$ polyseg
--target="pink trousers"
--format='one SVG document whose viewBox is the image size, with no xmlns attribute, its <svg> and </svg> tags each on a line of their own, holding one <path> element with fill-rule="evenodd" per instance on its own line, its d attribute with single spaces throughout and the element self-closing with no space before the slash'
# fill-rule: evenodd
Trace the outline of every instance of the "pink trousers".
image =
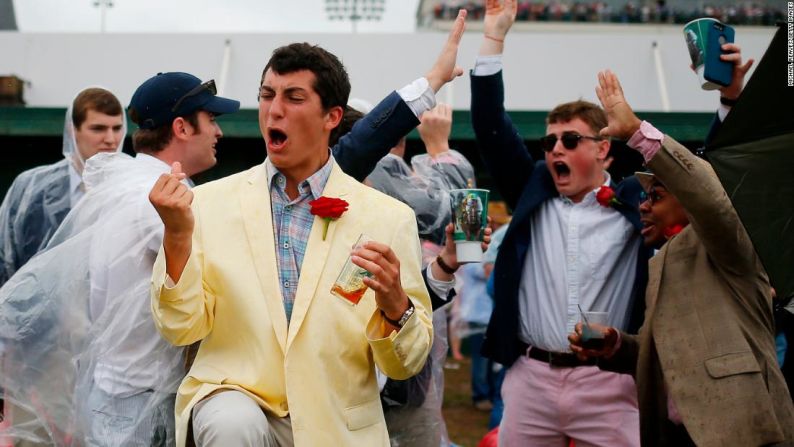
<svg viewBox="0 0 794 447">
<path fill-rule="evenodd" d="M 571 439 L 575 441 L 576 447 L 599 446 L 610 447 L 639 446 L 639 416 L 635 383 L 631 376 L 603 371 L 594 366 L 583 366 L 572 368 L 551 366 L 547 363 L 521 356 L 507 371 L 502 390 L 504 413 L 499 432 L 499 447 L 506 447 L 567 447 Z"/>
</svg>

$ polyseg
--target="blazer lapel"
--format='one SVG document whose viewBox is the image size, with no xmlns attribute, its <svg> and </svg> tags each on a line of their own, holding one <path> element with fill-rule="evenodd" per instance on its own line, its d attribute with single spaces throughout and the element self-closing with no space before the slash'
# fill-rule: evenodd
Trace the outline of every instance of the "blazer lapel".
<svg viewBox="0 0 794 447">
<path fill-rule="evenodd" d="M 283 352 L 286 354 L 287 324 L 282 295 L 279 285 L 278 264 L 275 253 L 275 246 L 270 197 L 265 166 L 263 164 L 254 168 L 246 186 L 251 189 L 240 194 L 241 208 L 245 229 L 250 246 L 253 260 L 275 333 L 277 339 Z"/>
<path fill-rule="evenodd" d="M 299 280 L 289 327 L 286 350 L 288 351 L 298 332 L 307 314 L 309 308 L 315 296 L 319 281 L 325 268 L 326 262 L 336 234 L 337 227 L 344 216 L 330 223 L 326 239 L 322 238 L 324 223 L 323 219 L 315 216 L 309 237 L 303 262 L 301 268 Z M 347 185 L 347 181 L 353 181 L 343 173 L 335 161 L 331 173 L 322 194 L 323 196 L 341 198 L 350 201 L 350 191 Z"/>
</svg>

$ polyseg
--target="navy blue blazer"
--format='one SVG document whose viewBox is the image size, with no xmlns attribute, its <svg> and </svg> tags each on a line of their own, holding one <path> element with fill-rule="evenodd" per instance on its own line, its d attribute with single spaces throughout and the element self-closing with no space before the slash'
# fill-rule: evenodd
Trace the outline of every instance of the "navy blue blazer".
<svg viewBox="0 0 794 447">
<path fill-rule="evenodd" d="M 530 234 L 531 216 L 543 202 L 559 195 L 544 160 L 534 161 L 504 108 L 504 88 L 501 72 L 490 76 L 471 76 L 471 109 L 473 125 L 480 153 L 495 182 L 497 188 L 513 212 L 513 218 L 499 250 L 494 269 L 494 309 L 486 333 L 482 349 L 483 355 L 506 366 L 510 366 L 526 347 L 519 339 L 519 288 L 526 255 L 530 248 Z M 636 278 L 632 288 L 628 332 L 636 333 L 641 325 L 644 314 L 644 295 L 647 277 L 649 250 L 641 246 L 636 267 Z M 637 232 L 642 228 L 638 209 L 642 188 L 636 178 L 630 177 L 619 183 L 612 185 L 620 202 L 616 208 L 634 227 Z"/>
</svg>

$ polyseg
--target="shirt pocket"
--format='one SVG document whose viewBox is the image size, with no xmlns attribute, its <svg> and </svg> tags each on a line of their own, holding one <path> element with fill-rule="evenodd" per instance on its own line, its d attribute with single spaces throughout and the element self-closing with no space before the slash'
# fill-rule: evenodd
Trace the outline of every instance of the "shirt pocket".
<svg viewBox="0 0 794 447">
<path fill-rule="evenodd" d="M 620 262 L 620 257 L 626 244 L 632 233 L 632 228 L 626 225 L 619 229 L 611 228 L 606 231 L 600 232 L 596 229 L 596 234 L 590 236 L 583 239 L 581 243 L 580 250 L 584 266 L 589 269 L 593 278 L 600 280 L 606 279 Z"/>
</svg>

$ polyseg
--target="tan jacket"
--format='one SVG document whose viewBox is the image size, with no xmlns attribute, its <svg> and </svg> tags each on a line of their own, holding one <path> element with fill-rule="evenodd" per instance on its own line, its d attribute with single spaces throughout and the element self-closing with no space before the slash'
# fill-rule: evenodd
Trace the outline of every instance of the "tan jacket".
<svg viewBox="0 0 794 447">
<path fill-rule="evenodd" d="M 202 340 L 196 359 L 178 391 L 176 403 L 177 445 L 185 445 L 191 409 L 197 402 L 215 390 L 226 388 L 243 391 L 273 416 L 290 415 L 296 446 L 389 446 L 389 442 L 375 378 L 375 364 L 391 378 L 404 379 L 418 373 L 427 358 L 432 340 L 431 306 L 421 273 L 420 248 L 414 214 L 407 206 L 355 181 L 335 165 L 322 195 L 343 198 L 350 203 L 349 210 L 330 225 L 326 239 L 322 241 L 323 221 L 315 216 L 301 271 L 291 320 L 288 326 L 280 289 L 269 194 L 264 165 L 196 188 L 193 209 L 196 223 L 190 259 L 175 289 L 164 287 L 165 268 L 162 250 L 154 266 L 152 307 L 156 323 L 164 337 L 178 346 Z M 364 232 L 373 239 L 390 245 L 400 261 L 402 285 L 417 310 L 400 332 L 392 332 L 389 338 L 378 337 L 385 322 L 376 308 L 373 291 L 369 289 L 356 307 L 329 293 L 359 234 Z"/>
<path fill-rule="evenodd" d="M 670 445 L 666 395 L 671 395 L 689 435 L 698 446 L 755 446 L 794 441 L 794 409 L 784 380 L 776 362 L 771 286 L 750 239 L 728 197 L 710 166 L 671 138 L 665 135 L 663 146 L 647 166 L 686 209 L 691 224 L 673 238 L 650 261 L 644 324 L 638 336 L 624 335 L 620 350 L 613 358 L 601 364 L 601 368 L 635 372 L 641 416 L 642 445 Z"/>
</svg>

